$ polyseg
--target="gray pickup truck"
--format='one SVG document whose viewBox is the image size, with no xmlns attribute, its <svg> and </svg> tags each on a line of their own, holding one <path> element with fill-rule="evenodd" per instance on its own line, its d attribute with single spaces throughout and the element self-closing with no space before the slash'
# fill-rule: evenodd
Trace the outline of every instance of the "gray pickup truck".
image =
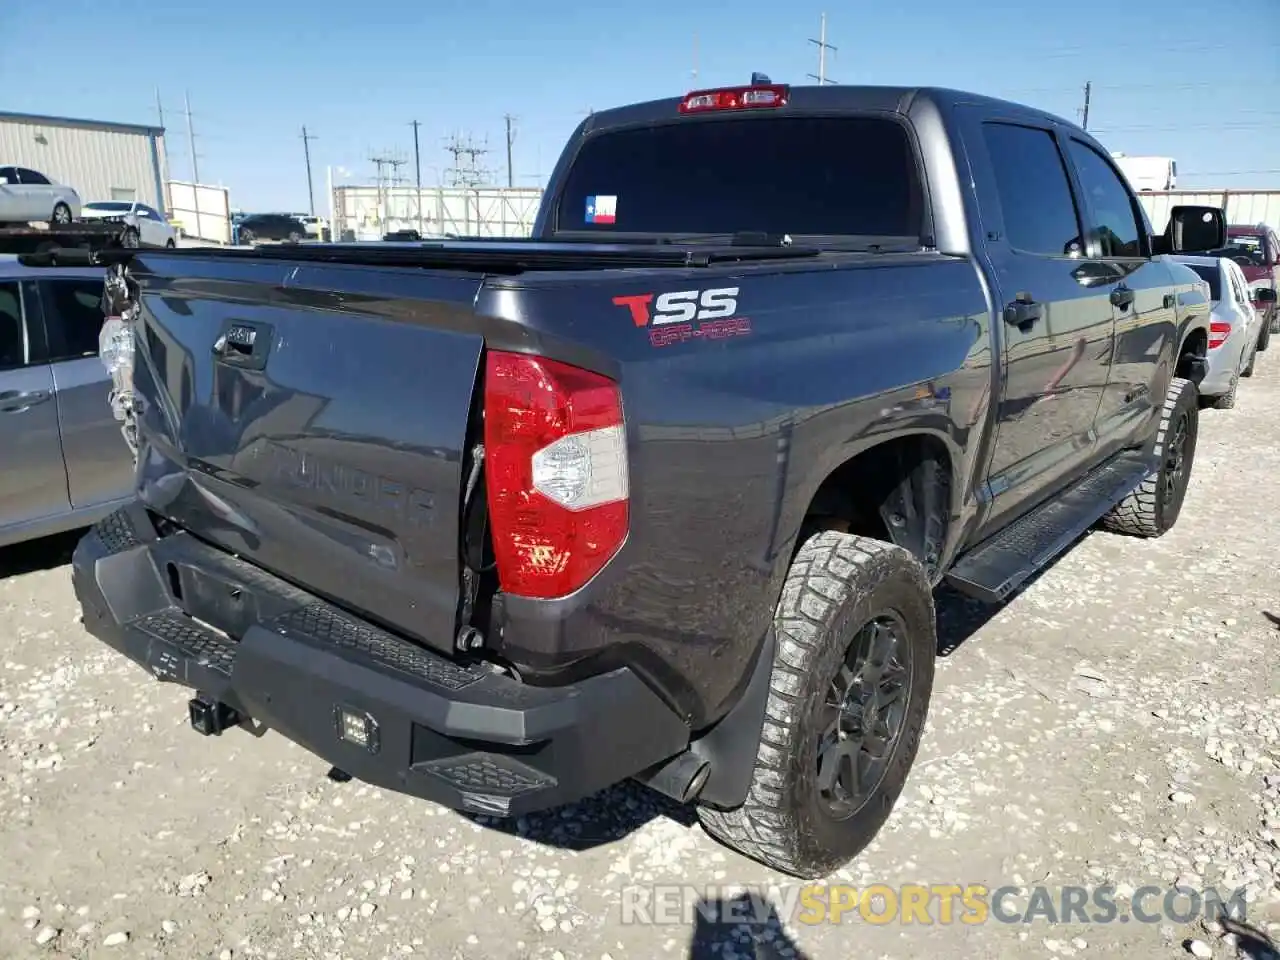
<svg viewBox="0 0 1280 960">
<path fill-rule="evenodd" d="M 757 83 L 596 112 L 576 130 L 557 164 L 530 240 L 355 244 L 115 253 L 104 300 L 110 323 L 132 332 L 125 427 L 138 444 L 137 500 L 96 527 L 77 547 L 72 575 L 88 630 L 160 679 L 193 688 L 191 724 L 208 735 L 254 718 L 357 778 L 472 812 L 508 817 L 573 801 L 628 778 L 695 806 L 708 832 L 783 872 L 814 877 L 847 862 L 878 832 L 902 790 L 926 721 L 937 645 L 933 589 L 945 580 L 989 602 L 1008 597 L 1093 525 L 1153 538 L 1176 523 L 1194 459 L 1209 310 L 1203 282 L 1167 254 L 1222 245 L 1223 211 L 1180 207 L 1157 237 L 1105 148 L 1076 126 L 1033 109 L 956 91 Z"/>
</svg>

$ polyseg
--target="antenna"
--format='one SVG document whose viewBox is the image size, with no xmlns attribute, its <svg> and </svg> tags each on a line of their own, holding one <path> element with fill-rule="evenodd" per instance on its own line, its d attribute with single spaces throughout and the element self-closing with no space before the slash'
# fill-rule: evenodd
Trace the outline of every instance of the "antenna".
<svg viewBox="0 0 1280 960">
<path fill-rule="evenodd" d="M 834 53 L 838 48 L 826 42 L 826 14 L 822 13 L 820 23 L 820 34 L 818 39 L 809 38 L 809 42 L 817 45 L 819 54 L 819 65 L 817 74 L 806 74 L 811 78 L 816 79 L 821 86 L 833 81 L 828 81 L 826 74 L 826 51 L 830 50 Z"/>
</svg>

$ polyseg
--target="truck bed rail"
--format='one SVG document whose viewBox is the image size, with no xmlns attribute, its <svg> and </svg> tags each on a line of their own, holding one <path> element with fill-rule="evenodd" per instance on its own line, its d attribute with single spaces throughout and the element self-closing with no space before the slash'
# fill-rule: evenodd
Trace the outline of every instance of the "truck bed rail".
<svg viewBox="0 0 1280 960">
<path fill-rule="evenodd" d="M 454 241 L 407 243 L 266 244 L 251 248 L 193 247 L 146 252 L 151 256 L 314 262 L 375 267 L 409 267 L 464 270 L 490 273 L 517 274 L 530 271 L 610 269 L 631 267 L 668 268 L 707 267 L 722 263 L 815 257 L 822 251 L 818 247 L 632 243 L 604 245 L 515 239 L 499 241 Z M 126 262 L 138 251 L 127 249 L 57 249 L 44 250 L 22 258 L 28 266 L 103 265 Z"/>
</svg>

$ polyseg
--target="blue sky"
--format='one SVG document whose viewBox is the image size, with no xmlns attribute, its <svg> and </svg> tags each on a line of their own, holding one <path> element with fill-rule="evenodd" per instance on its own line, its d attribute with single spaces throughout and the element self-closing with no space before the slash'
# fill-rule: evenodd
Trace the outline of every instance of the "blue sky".
<svg viewBox="0 0 1280 960">
<path fill-rule="evenodd" d="M 331 0 L 59 0 L 55 4 L 9 3 L 0 32 L 0 105 L 7 110 L 155 124 L 157 88 L 164 107 L 172 176 L 191 176 L 182 96 L 190 94 L 201 178 L 229 186 L 233 207 L 306 210 L 308 203 L 301 125 L 310 129 L 317 213 L 326 214 L 325 166 L 350 170 L 350 182 L 373 182 L 372 155 L 389 154 L 409 161 L 399 172 L 413 181 L 411 120 L 419 120 L 423 183 L 433 183 L 452 160 L 442 147 L 451 133 L 489 139 L 485 165 L 506 182 L 504 114 L 515 115 L 514 169 L 518 186 L 543 183 L 567 135 L 588 109 L 687 91 L 696 62 L 699 86 L 745 82 L 754 69 L 795 84 L 817 69 L 819 16 L 828 14 L 828 77 L 840 83 L 939 84 L 1009 97 L 1076 119 L 1086 79 L 1094 81 L 1089 127 L 1110 150 L 1175 156 L 1182 186 L 1280 187 L 1280 0 L 1163 0 L 1159 3 L 1077 0 L 1068 4 L 1030 0 L 913 0 L 896 6 L 881 0 L 736 0 L 732 3 L 648 2 L 588 3 L 581 0 L 377 0 L 367 5 Z"/>
</svg>

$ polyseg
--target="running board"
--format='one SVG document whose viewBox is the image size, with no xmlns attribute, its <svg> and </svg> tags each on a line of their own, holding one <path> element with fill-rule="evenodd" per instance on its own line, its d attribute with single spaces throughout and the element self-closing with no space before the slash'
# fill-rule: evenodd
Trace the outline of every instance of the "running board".
<svg viewBox="0 0 1280 960">
<path fill-rule="evenodd" d="M 1084 477 L 1080 482 L 1060 493 L 960 557 L 946 576 L 947 582 L 963 593 L 987 603 L 1001 603 L 1026 581 L 1058 556 L 1144 480 L 1156 465 L 1146 451 L 1127 451 L 1116 456 Z"/>
</svg>

